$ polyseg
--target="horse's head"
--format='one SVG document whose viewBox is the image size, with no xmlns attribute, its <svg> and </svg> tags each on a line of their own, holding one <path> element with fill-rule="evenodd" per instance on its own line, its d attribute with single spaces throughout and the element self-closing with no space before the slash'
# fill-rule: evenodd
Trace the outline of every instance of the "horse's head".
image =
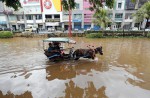
<svg viewBox="0 0 150 98">
<path fill-rule="evenodd" d="M 99 47 L 98 46 L 95 50 L 95 53 L 100 53 L 98 54 L 103 55 L 102 46 Z"/>
</svg>

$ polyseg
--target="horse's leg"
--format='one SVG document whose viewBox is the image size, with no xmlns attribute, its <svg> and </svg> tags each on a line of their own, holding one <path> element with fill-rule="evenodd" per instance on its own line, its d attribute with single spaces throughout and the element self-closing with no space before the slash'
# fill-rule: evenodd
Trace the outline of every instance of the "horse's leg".
<svg viewBox="0 0 150 98">
<path fill-rule="evenodd" d="M 76 50 L 73 54 L 73 56 L 74 60 L 78 60 L 80 57 L 78 55 L 78 51 Z"/>
</svg>

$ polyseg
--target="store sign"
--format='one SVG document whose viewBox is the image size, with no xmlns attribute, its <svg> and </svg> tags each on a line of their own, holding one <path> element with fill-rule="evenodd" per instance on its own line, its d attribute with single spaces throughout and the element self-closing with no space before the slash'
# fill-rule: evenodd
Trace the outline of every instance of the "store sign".
<svg viewBox="0 0 150 98">
<path fill-rule="evenodd" d="M 44 2 L 44 6 L 46 9 L 50 9 L 52 6 L 52 2 L 49 0 L 45 0 Z"/>
<path fill-rule="evenodd" d="M 40 1 L 38 0 L 24 0 L 23 2 L 24 4 L 31 3 L 38 3 Z"/>
</svg>

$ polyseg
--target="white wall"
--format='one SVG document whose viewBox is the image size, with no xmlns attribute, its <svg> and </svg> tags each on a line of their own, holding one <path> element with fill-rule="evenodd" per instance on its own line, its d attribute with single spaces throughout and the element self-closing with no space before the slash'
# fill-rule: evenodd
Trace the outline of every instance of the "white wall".
<svg viewBox="0 0 150 98">
<path fill-rule="evenodd" d="M 79 3 L 79 7 L 80 9 L 78 10 L 83 10 L 83 0 L 75 0 L 76 3 Z"/>
<path fill-rule="evenodd" d="M 124 10 L 125 4 L 125 0 L 117 0 L 116 5 L 116 10 Z M 122 4 L 121 8 L 118 8 L 118 3 L 122 3 Z"/>
</svg>

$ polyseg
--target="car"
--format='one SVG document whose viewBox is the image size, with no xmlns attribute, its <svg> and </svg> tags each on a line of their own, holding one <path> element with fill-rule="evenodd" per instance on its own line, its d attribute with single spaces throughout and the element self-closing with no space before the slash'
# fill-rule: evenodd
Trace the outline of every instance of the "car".
<svg viewBox="0 0 150 98">
<path fill-rule="evenodd" d="M 149 27 L 144 30 L 146 31 L 150 31 L 150 27 Z"/>
<path fill-rule="evenodd" d="M 2 27 L 1 29 L 0 27 L 0 31 L 3 31 Z"/>
<path fill-rule="evenodd" d="M 132 31 L 138 31 L 138 28 L 137 27 L 133 27 L 128 30 Z"/>
<path fill-rule="evenodd" d="M 106 30 L 110 30 L 110 27 L 107 27 Z"/>
<path fill-rule="evenodd" d="M 11 28 L 5 28 L 2 30 L 7 31 L 11 31 Z"/>
<path fill-rule="evenodd" d="M 90 31 L 91 29 L 92 28 L 87 28 L 87 31 Z"/>
<path fill-rule="evenodd" d="M 55 30 L 55 28 L 53 27 L 51 27 L 49 28 L 48 29 L 49 32 L 54 32 Z"/>
<path fill-rule="evenodd" d="M 76 31 L 78 31 L 78 28 L 73 29 Z"/>
<path fill-rule="evenodd" d="M 26 29 L 25 27 L 25 32 L 36 32 L 37 30 L 37 26 L 31 25 L 27 25 Z"/>
</svg>

